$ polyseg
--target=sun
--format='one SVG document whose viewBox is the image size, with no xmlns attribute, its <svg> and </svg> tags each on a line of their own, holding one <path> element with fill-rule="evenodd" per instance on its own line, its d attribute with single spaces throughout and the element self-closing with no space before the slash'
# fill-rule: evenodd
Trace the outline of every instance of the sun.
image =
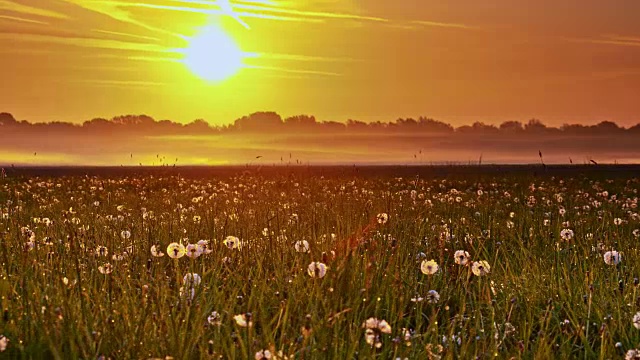
<svg viewBox="0 0 640 360">
<path fill-rule="evenodd" d="M 197 76 L 204 80 L 214 82 L 220 82 L 236 74 L 243 66 L 243 61 L 245 54 L 240 50 L 231 37 L 226 34 L 222 29 L 213 26 L 204 28 L 201 32 L 189 40 L 189 45 L 184 51 L 184 55 L 183 63 Z"/>
</svg>

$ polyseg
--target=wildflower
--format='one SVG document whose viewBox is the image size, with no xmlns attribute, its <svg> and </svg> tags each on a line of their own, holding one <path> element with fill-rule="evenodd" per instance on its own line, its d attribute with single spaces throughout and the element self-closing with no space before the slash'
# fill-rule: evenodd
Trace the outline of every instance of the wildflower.
<svg viewBox="0 0 640 360">
<path fill-rule="evenodd" d="M 427 299 L 429 303 L 435 303 L 439 302 L 440 298 L 440 297 L 439 293 L 435 290 L 430 290 L 427 294 Z"/>
<path fill-rule="evenodd" d="M 197 224 L 199 224 L 201 221 L 201 217 L 197 215 L 194 215 L 193 218 L 193 222 Z"/>
<path fill-rule="evenodd" d="M 424 298 L 420 296 L 415 296 L 417 297 L 412 297 L 411 300 L 413 302 L 420 302 L 424 301 Z"/>
<path fill-rule="evenodd" d="M 95 252 L 97 256 L 104 256 L 104 257 L 108 256 L 108 248 L 104 246 L 98 246 Z"/>
<path fill-rule="evenodd" d="M 34 249 L 35 247 L 35 242 L 31 241 L 29 241 L 25 243 L 24 248 L 25 251 L 30 251 Z"/>
<path fill-rule="evenodd" d="M 213 250 L 209 248 L 209 240 L 199 240 L 197 243 L 197 245 L 200 249 L 201 253 L 205 254 L 209 254 L 213 252 Z"/>
<path fill-rule="evenodd" d="M 381 213 L 377 215 L 377 222 L 380 224 L 386 224 L 389 218 L 389 217 L 387 213 Z"/>
<path fill-rule="evenodd" d="M 221 326 L 221 322 L 220 315 L 217 311 L 212 311 L 212 313 L 207 317 L 207 321 L 210 325 L 215 326 Z"/>
<path fill-rule="evenodd" d="M 574 236 L 574 231 L 570 229 L 564 228 L 560 233 L 561 238 L 566 241 L 567 241 L 571 240 Z"/>
<path fill-rule="evenodd" d="M 194 259 L 198 257 L 202 254 L 202 248 L 199 246 L 195 244 L 188 244 L 186 247 L 186 255 L 190 258 Z"/>
<path fill-rule="evenodd" d="M 623 222 L 624 221 L 620 218 L 615 218 L 613 222 L 615 226 L 616 225 L 621 225 Z"/>
<path fill-rule="evenodd" d="M 629 349 L 625 355 L 625 360 L 635 360 L 640 359 L 640 350 L 636 349 Z"/>
<path fill-rule="evenodd" d="M 167 250 L 168 256 L 175 259 L 178 259 L 182 257 L 186 254 L 186 250 L 184 246 L 180 243 L 175 242 L 168 245 Z"/>
<path fill-rule="evenodd" d="M 240 239 L 234 236 L 227 236 L 223 242 L 224 245 L 230 249 L 236 249 L 240 250 L 241 246 L 241 242 Z"/>
<path fill-rule="evenodd" d="M 446 335 L 443 335 L 442 339 L 442 343 L 444 346 L 448 346 L 449 341 L 450 342 L 453 344 L 457 344 L 459 347 L 461 344 L 461 338 L 458 336 L 454 334 L 449 338 L 448 339 Z M 441 345 L 439 345 L 437 346 L 441 347 Z"/>
<path fill-rule="evenodd" d="M 4 352 L 8 346 L 9 340 L 6 336 L 2 335 L 0 335 L 0 352 Z"/>
<path fill-rule="evenodd" d="M 126 252 L 125 252 L 121 254 L 116 254 L 112 255 L 112 260 L 116 261 L 120 261 L 124 260 L 125 256 L 129 254 Z"/>
<path fill-rule="evenodd" d="M 405 343 L 405 346 L 410 347 L 412 344 L 411 340 L 413 336 L 414 332 L 412 329 L 402 328 L 401 334 L 402 332 L 402 337 Z"/>
<path fill-rule="evenodd" d="M 621 261 L 621 255 L 619 252 L 615 251 L 607 251 L 604 255 L 604 262 L 608 265 L 618 265 Z"/>
<path fill-rule="evenodd" d="M 188 273 L 184 275 L 183 280 L 183 284 L 188 287 L 195 287 L 199 286 L 201 282 L 201 278 L 199 274 L 195 273 Z"/>
<path fill-rule="evenodd" d="M 187 302 L 191 302 L 194 299 L 195 295 L 195 288 L 193 287 L 190 288 L 180 287 L 179 291 L 179 295 L 181 299 Z"/>
<path fill-rule="evenodd" d="M 365 328 L 365 341 L 370 345 L 377 348 L 382 348 L 381 336 L 383 333 L 390 334 L 392 330 L 391 326 L 384 320 L 380 320 L 376 318 L 369 318 L 363 323 L 362 327 Z"/>
<path fill-rule="evenodd" d="M 309 252 L 309 245 L 308 241 L 304 240 L 300 241 L 297 241 L 294 245 L 295 251 L 301 253 L 305 253 Z"/>
<path fill-rule="evenodd" d="M 106 275 L 111 273 L 113 269 L 112 265 L 110 263 L 106 263 L 102 266 L 98 266 L 100 267 L 98 269 L 101 274 L 105 274 Z"/>
<path fill-rule="evenodd" d="M 514 325 L 509 322 L 506 322 L 504 325 L 504 336 L 507 337 L 515 333 L 516 331 L 516 329 Z"/>
<path fill-rule="evenodd" d="M 165 254 L 159 250 L 157 245 L 152 245 L 150 251 L 152 255 L 152 256 L 157 257 L 163 257 Z"/>
<path fill-rule="evenodd" d="M 239 314 L 234 316 L 234 319 L 237 325 L 241 327 L 252 327 L 253 324 L 251 320 L 251 313 L 248 313 L 244 314 Z"/>
<path fill-rule="evenodd" d="M 272 355 L 270 351 L 268 350 L 261 350 L 255 353 L 255 359 L 258 360 L 265 360 L 272 359 Z"/>
<path fill-rule="evenodd" d="M 509 220 L 506 222 L 506 226 L 509 230 L 510 229 L 514 228 L 514 222 Z"/>
<path fill-rule="evenodd" d="M 636 329 L 640 329 L 640 312 L 637 312 L 633 317 L 633 324 Z"/>
<path fill-rule="evenodd" d="M 479 276 L 484 276 L 490 273 L 490 266 L 487 261 L 482 260 L 484 261 L 474 262 L 473 261 L 472 267 L 472 271 L 474 275 Z"/>
<path fill-rule="evenodd" d="M 420 268 L 422 273 L 428 275 L 432 275 L 436 273 L 439 269 L 439 267 L 437 263 L 433 260 L 425 260 L 421 262 L 421 266 Z"/>
<path fill-rule="evenodd" d="M 640 237 L 640 229 L 635 229 L 632 231 L 632 235 L 636 238 Z"/>
<path fill-rule="evenodd" d="M 313 278 L 323 278 L 326 274 L 327 268 L 325 264 L 320 262 L 311 262 L 308 267 L 308 274 Z"/>
<path fill-rule="evenodd" d="M 461 250 L 459 250 L 454 253 L 455 263 L 463 266 L 468 264 L 470 255 L 467 251 Z"/>
<path fill-rule="evenodd" d="M 131 232 L 127 230 L 125 230 L 121 231 L 121 235 L 120 233 L 122 239 L 129 239 L 131 236 Z"/>
</svg>

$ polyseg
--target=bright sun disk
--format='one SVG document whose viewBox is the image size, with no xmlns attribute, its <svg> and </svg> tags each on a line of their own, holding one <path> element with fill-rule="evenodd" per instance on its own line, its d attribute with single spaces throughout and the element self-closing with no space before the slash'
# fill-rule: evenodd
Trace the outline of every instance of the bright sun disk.
<svg viewBox="0 0 640 360">
<path fill-rule="evenodd" d="M 243 59 L 245 55 L 238 47 L 230 36 L 229 36 L 221 29 L 214 27 L 207 27 L 189 41 L 189 46 L 185 49 L 183 62 L 194 74 L 203 79 L 208 81 L 217 82 L 224 80 L 232 76 L 240 70 L 243 66 Z"/>
</svg>

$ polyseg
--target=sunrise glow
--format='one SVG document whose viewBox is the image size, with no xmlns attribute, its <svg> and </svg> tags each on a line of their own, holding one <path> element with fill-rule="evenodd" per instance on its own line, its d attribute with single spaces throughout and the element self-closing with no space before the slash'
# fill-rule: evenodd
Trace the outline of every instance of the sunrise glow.
<svg viewBox="0 0 640 360">
<path fill-rule="evenodd" d="M 221 29 L 213 26 L 204 28 L 199 34 L 189 40 L 189 47 L 184 51 L 185 57 L 183 61 L 190 71 L 200 78 L 206 81 L 217 82 L 225 80 L 235 74 L 242 68 L 244 55 L 232 38 Z"/>
</svg>

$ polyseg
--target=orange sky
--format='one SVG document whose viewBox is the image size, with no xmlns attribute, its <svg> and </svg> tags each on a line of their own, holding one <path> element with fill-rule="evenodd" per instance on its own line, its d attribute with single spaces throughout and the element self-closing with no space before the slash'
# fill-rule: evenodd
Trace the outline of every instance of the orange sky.
<svg viewBox="0 0 640 360">
<path fill-rule="evenodd" d="M 285 116 L 304 113 L 316 115 L 320 120 L 392 120 L 399 117 L 426 115 L 458 125 L 478 120 L 494 123 L 537 117 L 550 124 L 612 120 L 627 126 L 640 122 L 640 0 L 483 0 L 436 1 L 432 0 L 357 1 L 353 0 L 232 0 L 230 12 L 222 1 L 179 0 L 0 0 L 0 67 L 3 79 L 0 88 L 0 110 L 33 121 L 79 121 L 122 114 L 143 114 L 185 122 L 201 117 L 213 124 L 224 124 L 258 110 L 274 110 Z M 210 83 L 195 76 L 181 60 L 181 50 L 189 46 L 190 38 L 205 26 L 221 27 L 247 55 L 242 70 L 221 83 Z"/>
</svg>

